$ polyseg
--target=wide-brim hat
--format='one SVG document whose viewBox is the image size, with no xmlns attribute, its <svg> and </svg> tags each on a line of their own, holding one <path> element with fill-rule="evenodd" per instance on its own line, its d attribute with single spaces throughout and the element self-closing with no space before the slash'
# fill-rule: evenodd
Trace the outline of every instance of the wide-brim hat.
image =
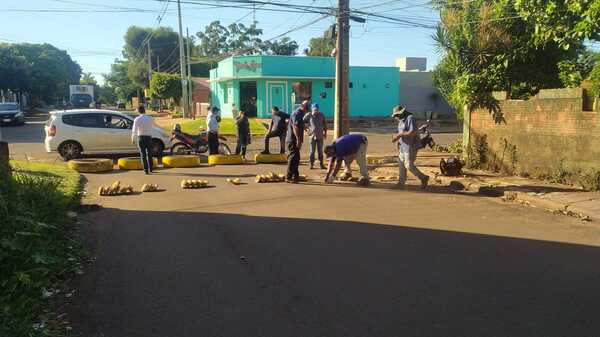
<svg viewBox="0 0 600 337">
<path fill-rule="evenodd" d="M 393 118 L 395 117 L 404 115 L 407 112 L 406 107 L 399 105 L 393 109 L 393 111 L 391 117 Z"/>
</svg>

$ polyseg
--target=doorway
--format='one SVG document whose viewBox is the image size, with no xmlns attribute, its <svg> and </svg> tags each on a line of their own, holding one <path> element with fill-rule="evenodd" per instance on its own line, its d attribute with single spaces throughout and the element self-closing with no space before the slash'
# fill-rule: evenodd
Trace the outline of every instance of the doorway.
<svg viewBox="0 0 600 337">
<path fill-rule="evenodd" d="M 248 117 L 257 117 L 257 85 L 256 81 L 245 81 L 240 83 L 240 109 L 245 112 Z"/>
</svg>

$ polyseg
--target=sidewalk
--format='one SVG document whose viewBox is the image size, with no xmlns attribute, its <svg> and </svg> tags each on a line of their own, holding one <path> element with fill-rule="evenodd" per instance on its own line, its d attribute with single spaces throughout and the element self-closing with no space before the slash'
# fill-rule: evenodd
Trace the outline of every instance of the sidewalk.
<svg viewBox="0 0 600 337">
<path fill-rule="evenodd" d="M 451 154 L 426 151 L 421 151 L 417 160 L 417 164 L 423 172 L 431 176 L 430 185 L 447 186 L 459 193 L 475 193 L 490 197 L 498 198 L 501 202 L 519 203 L 529 207 L 541 208 L 554 213 L 578 218 L 587 224 L 600 225 L 600 192 L 589 192 L 577 187 L 552 183 L 520 177 L 504 175 L 485 171 L 463 169 L 463 176 L 457 177 L 446 177 L 440 175 L 439 164 L 441 158 L 449 158 Z M 372 166 L 372 176 L 376 178 L 385 179 L 392 176 L 396 178 L 398 174 L 396 155 L 369 155 L 369 161 Z M 409 179 L 415 178 L 409 174 Z"/>
</svg>

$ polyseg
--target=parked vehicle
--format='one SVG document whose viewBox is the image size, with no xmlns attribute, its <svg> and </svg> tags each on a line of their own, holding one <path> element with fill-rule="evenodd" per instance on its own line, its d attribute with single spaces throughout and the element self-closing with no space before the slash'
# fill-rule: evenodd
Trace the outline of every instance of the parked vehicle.
<svg viewBox="0 0 600 337">
<path fill-rule="evenodd" d="M 24 113 L 21 109 L 19 103 L 10 102 L 12 103 L 0 103 L 0 124 L 4 124 L 23 125 L 25 124 L 25 120 Z"/>
<path fill-rule="evenodd" d="M 192 135 L 182 132 L 180 124 L 176 124 L 172 130 L 171 139 L 172 145 L 170 153 L 173 155 L 182 154 L 202 154 L 208 152 L 208 132 L 203 132 L 197 135 Z M 230 146 L 220 141 L 228 141 L 225 137 L 219 135 L 219 154 L 231 154 Z"/>
<path fill-rule="evenodd" d="M 432 149 L 435 145 L 435 142 L 429 130 L 429 129 L 431 122 L 431 114 L 430 114 L 427 120 L 423 125 L 418 128 L 418 134 L 420 142 L 420 148 L 424 148 L 428 146 Z"/>
<path fill-rule="evenodd" d="M 72 108 L 89 108 L 94 100 L 94 85 L 69 85 L 69 97 Z"/>
<path fill-rule="evenodd" d="M 133 124 L 133 118 L 120 112 L 108 110 L 69 110 L 65 111 L 50 111 L 50 117 L 45 126 L 45 147 L 47 152 L 58 152 L 63 159 L 67 160 L 79 158 L 86 154 L 98 153 L 107 154 L 134 153 L 138 151 L 137 144 L 131 143 L 131 131 Z M 171 144 L 169 134 L 156 125 L 153 136 L 153 152 L 157 155 L 161 155 Z"/>
<path fill-rule="evenodd" d="M 118 101 L 116 106 L 118 110 L 125 110 L 126 108 L 126 106 L 124 102 L 120 101 Z"/>
</svg>

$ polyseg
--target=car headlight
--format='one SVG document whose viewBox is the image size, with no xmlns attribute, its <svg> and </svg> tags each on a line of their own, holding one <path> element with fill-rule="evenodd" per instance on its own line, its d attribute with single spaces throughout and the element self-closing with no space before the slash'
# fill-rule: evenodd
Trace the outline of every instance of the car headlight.
<svg viewBox="0 0 600 337">
<path fill-rule="evenodd" d="M 23 111 L 20 111 L 16 113 L 15 116 L 16 117 L 22 117 L 24 115 Z"/>
</svg>

